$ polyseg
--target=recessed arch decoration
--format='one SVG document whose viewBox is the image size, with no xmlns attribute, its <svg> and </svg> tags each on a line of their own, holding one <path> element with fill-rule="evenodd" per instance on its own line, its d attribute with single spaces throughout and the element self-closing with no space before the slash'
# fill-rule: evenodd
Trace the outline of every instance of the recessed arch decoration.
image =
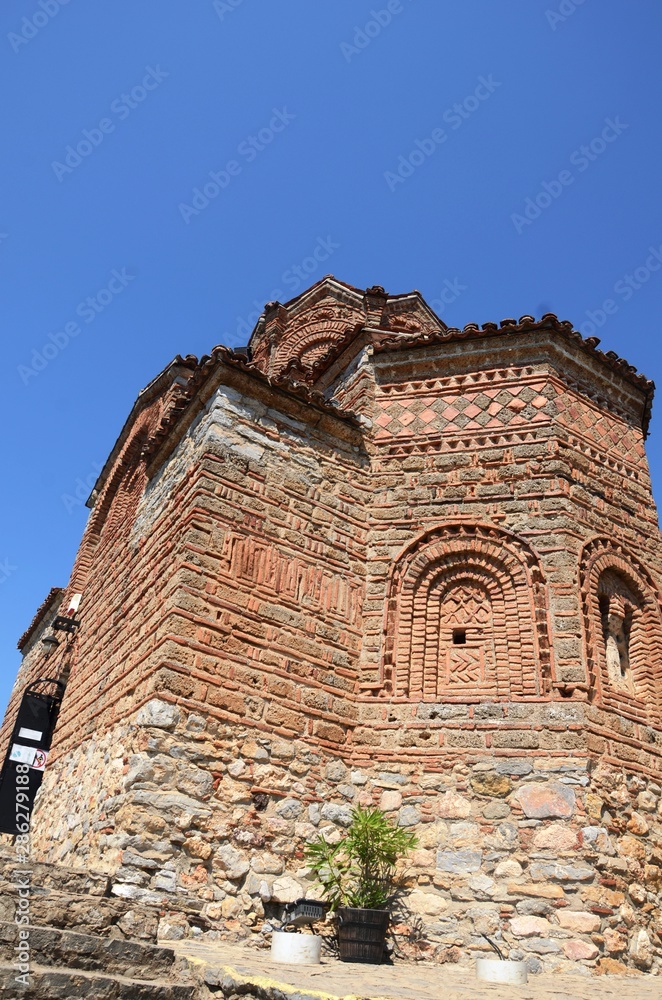
<svg viewBox="0 0 662 1000">
<path fill-rule="evenodd" d="M 302 368 L 310 369 L 333 351 L 346 338 L 349 328 L 345 319 L 335 319 L 325 314 L 331 310 L 326 310 L 312 322 L 309 322 L 299 330 L 295 345 L 288 338 L 276 348 L 271 370 L 271 374 L 279 374 L 294 357 Z"/>
<path fill-rule="evenodd" d="M 547 695 L 551 684 L 551 655 L 546 587 L 537 555 L 528 544 L 509 532 L 488 524 L 453 523 L 429 530 L 410 543 L 395 563 L 390 583 L 385 620 L 384 686 L 392 695 L 414 699 L 515 699 Z"/>
<path fill-rule="evenodd" d="M 580 558 L 580 581 L 586 658 L 589 671 L 591 700 L 641 720 L 659 722 L 662 718 L 662 610 L 659 592 L 654 580 L 641 562 L 618 543 L 606 538 L 595 538 L 585 545 Z"/>
</svg>

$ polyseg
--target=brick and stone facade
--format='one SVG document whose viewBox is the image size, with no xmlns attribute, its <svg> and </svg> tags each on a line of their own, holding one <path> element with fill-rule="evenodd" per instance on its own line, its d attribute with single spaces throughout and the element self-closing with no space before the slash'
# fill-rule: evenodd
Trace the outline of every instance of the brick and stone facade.
<svg viewBox="0 0 662 1000">
<path fill-rule="evenodd" d="M 80 592 L 80 630 L 46 664 L 69 679 L 53 747 L 34 817 L 33 847 L 38 859 L 110 874 L 115 896 L 158 909 L 160 937 L 267 934 L 281 903 L 311 892 L 302 847 L 320 831 L 338 838 L 355 804 L 377 804 L 420 837 L 410 866 L 410 894 L 394 928 L 401 954 L 464 962 L 487 947 L 481 932 L 497 936 L 535 968 L 662 969 L 659 889 L 662 884 L 662 547 L 644 447 L 654 386 L 628 364 L 551 315 L 447 329 L 417 293 L 392 296 L 377 285 L 364 292 L 328 277 L 286 305 L 269 302 L 245 351 L 216 347 L 208 358 L 179 357 L 140 394 L 93 492 L 90 518 L 67 590 L 53 592 L 20 642 L 25 655 L 3 730 L 5 744 L 23 686 L 45 671 L 42 639 L 56 609 Z"/>
</svg>

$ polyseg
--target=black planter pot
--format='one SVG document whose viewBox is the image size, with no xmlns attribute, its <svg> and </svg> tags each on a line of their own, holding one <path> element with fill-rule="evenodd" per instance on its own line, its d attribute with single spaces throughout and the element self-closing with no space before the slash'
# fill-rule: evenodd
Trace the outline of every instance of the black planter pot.
<svg viewBox="0 0 662 1000">
<path fill-rule="evenodd" d="M 339 956 L 342 961 L 378 964 L 383 961 L 386 934 L 390 916 L 389 911 L 344 907 L 337 910 L 339 925 L 338 933 L 339 943 Z"/>
</svg>

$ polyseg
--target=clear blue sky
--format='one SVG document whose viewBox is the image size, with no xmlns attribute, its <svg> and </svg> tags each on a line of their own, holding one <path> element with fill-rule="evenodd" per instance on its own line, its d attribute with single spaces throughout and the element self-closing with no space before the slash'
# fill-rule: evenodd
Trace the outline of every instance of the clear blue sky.
<svg viewBox="0 0 662 1000">
<path fill-rule="evenodd" d="M 418 288 L 451 326 L 553 311 L 589 334 L 593 322 L 606 350 L 614 349 L 662 385 L 658 320 L 662 273 L 650 248 L 662 255 L 660 184 L 662 79 L 659 69 L 662 7 L 658 0 L 373 0 L 193 0 L 189 3 L 26 0 L 4 4 L 0 13 L 0 75 L 3 94 L 0 228 L 1 310 L 4 351 L 0 573 L 1 644 L 0 709 L 4 706 L 20 660 L 14 644 L 51 586 L 66 584 L 88 511 L 78 500 L 93 483 L 139 390 L 177 353 L 205 353 L 218 342 L 240 345 L 266 299 L 289 298 L 327 272 L 360 287 L 379 282 L 392 293 Z M 654 414 L 649 452 L 658 500 L 662 497 L 662 420 Z"/>
</svg>

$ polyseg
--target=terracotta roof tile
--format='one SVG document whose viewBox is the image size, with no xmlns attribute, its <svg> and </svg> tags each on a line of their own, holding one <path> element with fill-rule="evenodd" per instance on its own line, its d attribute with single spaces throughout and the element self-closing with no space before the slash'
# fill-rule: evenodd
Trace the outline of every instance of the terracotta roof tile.
<svg viewBox="0 0 662 1000">
<path fill-rule="evenodd" d="M 478 339 L 494 336 L 511 335 L 546 330 L 551 330 L 576 344 L 584 351 L 612 370 L 617 372 L 646 394 L 643 427 L 646 434 L 650 418 L 655 384 L 613 351 L 604 352 L 597 349 L 601 339 L 594 337 L 584 338 L 569 321 L 561 321 L 554 313 L 545 313 L 539 321 L 527 314 L 517 320 L 508 318 L 501 320 L 500 324 L 488 321 L 481 326 L 470 322 L 462 328 L 450 328 L 437 332 L 428 332 L 405 339 L 378 335 L 373 343 L 376 353 L 399 351 L 462 340 Z"/>
<path fill-rule="evenodd" d="M 30 624 L 18 641 L 17 648 L 22 651 L 25 646 L 28 642 L 42 619 L 60 596 L 64 593 L 64 588 L 54 587 L 50 591 L 42 603 L 38 608 Z"/>
</svg>

